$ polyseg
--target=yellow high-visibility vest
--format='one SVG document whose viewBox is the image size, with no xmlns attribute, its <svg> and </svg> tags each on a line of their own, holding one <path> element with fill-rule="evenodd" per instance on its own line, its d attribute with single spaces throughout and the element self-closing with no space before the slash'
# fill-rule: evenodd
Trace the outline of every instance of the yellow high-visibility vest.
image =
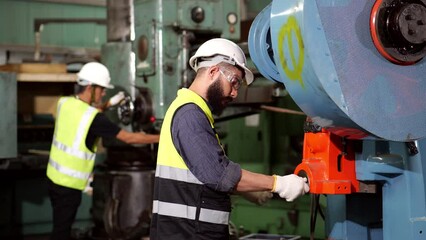
<svg viewBox="0 0 426 240">
<path fill-rule="evenodd" d="M 153 219 L 151 223 L 151 229 L 150 236 L 152 240 L 163 239 L 198 239 L 198 236 L 211 236 L 210 239 L 225 239 L 229 238 L 229 230 L 228 226 L 231 207 L 231 201 L 228 193 L 216 191 L 205 186 L 190 170 L 174 146 L 171 131 L 171 125 L 175 112 L 184 105 L 189 103 L 193 103 L 200 107 L 206 116 L 214 131 L 214 120 L 210 109 L 204 99 L 195 93 L 188 89 L 182 89 L 178 91 L 178 96 L 172 103 L 168 109 L 163 122 L 161 131 L 157 162 L 153 201 Z M 219 137 L 215 134 L 219 144 L 220 144 Z"/>
<path fill-rule="evenodd" d="M 47 175 L 50 180 L 56 184 L 62 186 L 80 190 L 84 189 L 93 170 L 95 160 L 96 144 L 90 149 L 87 148 L 85 142 L 88 131 L 96 115 L 99 111 L 86 103 L 73 97 L 63 97 L 58 101 L 57 112 L 57 117 L 55 125 L 55 129 L 50 152 L 49 161 L 47 168 Z"/>
<path fill-rule="evenodd" d="M 186 103 L 194 103 L 201 108 L 206 115 L 210 123 L 212 128 L 214 129 L 214 120 L 211 111 L 208 106 L 206 102 L 198 95 L 190 90 L 185 88 L 178 91 L 178 96 L 172 103 L 168 110 L 169 114 L 166 114 L 165 118 L 162 124 L 162 130 L 164 127 L 165 131 L 161 131 L 159 148 L 158 152 L 157 161 L 157 165 L 165 165 L 178 168 L 184 169 L 188 169 L 186 165 L 181 157 L 175 148 L 173 143 L 170 129 L 172 118 L 176 110 Z"/>
</svg>

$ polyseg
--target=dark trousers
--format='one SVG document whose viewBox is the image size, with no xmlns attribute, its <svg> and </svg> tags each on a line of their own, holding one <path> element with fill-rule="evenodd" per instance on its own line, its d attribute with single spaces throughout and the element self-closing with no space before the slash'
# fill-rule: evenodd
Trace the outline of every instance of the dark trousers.
<svg viewBox="0 0 426 240">
<path fill-rule="evenodd" d="M 53 240 L 66 240 L 71 239 L 71 228 L 76 216 L 77 211 L 82 199 L 82 192 L 79 190 L 69 188 L 57 185 L 50 180 L 48 180 L 48 190 L 51 203 L 53 210 L 53 230 L 50 239 Z"/>
</svg>

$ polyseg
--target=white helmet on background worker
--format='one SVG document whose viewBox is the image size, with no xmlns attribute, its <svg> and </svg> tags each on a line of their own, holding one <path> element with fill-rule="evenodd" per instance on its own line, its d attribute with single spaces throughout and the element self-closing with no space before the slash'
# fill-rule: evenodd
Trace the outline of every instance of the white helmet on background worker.
<svg viewBox="0 0 426 240">
<path fill-rule="evenodd" d="M 115 87 L 109 83 L 111 80 L 109 71 L 103 64 L 96 62 L 90 62 L 85 64 L 77 74 L 78 80 L 77 78 L 77 83 L 80 85 L 85 86 L 90 85 L 92 84 L 111 89 Z"/>
<path fill-rule="evenodd" d="M 238 45 L 231 41 L 226 39 L 220 38 L 214 38 L 203 43 L 198 49 L 194 55 L 190 58 L 189 63 L 192 68 L 196 71 L 200 68 L 204 67 L 208 67 L 216 65 L 221 62 L 229 63 L 229 64 L 238 66 L 243 69 L 245 73 L 245 77 L 247 85 L 253 82 L 253 73 L 246 67 L 247 63 L 245 55 L 242 49 Z"/>
</svg>

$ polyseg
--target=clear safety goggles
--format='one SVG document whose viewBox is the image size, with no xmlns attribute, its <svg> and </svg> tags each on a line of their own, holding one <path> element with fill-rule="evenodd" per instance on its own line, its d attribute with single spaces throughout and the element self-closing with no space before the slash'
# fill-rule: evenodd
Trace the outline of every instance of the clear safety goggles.
<svg viewBox="0 0 426 240">
<path fill-rule="evenodd" d="M 243 83 L 243 79 L 238 76 L 230 71 L 226 70 L 219 69 L 219 72 L 225 77 L 227 81 L 231 83 L 232 87 L 236 90 L 238 90 L 241 86 Z"/>
</svg>

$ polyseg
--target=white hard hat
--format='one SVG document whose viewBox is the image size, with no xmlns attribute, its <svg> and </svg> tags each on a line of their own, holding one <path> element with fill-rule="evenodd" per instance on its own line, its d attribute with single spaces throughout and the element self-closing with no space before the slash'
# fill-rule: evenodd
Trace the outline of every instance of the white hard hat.
<svg viewBox="0 0 426 240">
<path fill-rule="evenodd" d="M 247 63 L 245 55 L 242 49 L 238 45 L 231 41 L 226 39 L 220 38 L 214 38 L 203 43 L 198 49 L 194 55 L 190 58 L 189 63 L 192 68 L 196 71 L 200 68 L 204 67 L 208 67 L 216 65 L 221 62 L 225 62 L 232 65 L 236 65 L 244 69 L 246 82 L 248 85 L 253 82 L 253 74 L 246 66 Z"/>
<path fill-rule="evenodd" d="M 77 78 L 77 83 L 84 86 L 87 85 L 93 84 L 107 88 L 111 89 L 115 87 L 114 86 L 110 84 L 111 79 L 110 76 L 109 71 L 103 64 L 96 62 L 90 62 L 85 64 L 77 74 L 78 80 Z"/>
</svg>

